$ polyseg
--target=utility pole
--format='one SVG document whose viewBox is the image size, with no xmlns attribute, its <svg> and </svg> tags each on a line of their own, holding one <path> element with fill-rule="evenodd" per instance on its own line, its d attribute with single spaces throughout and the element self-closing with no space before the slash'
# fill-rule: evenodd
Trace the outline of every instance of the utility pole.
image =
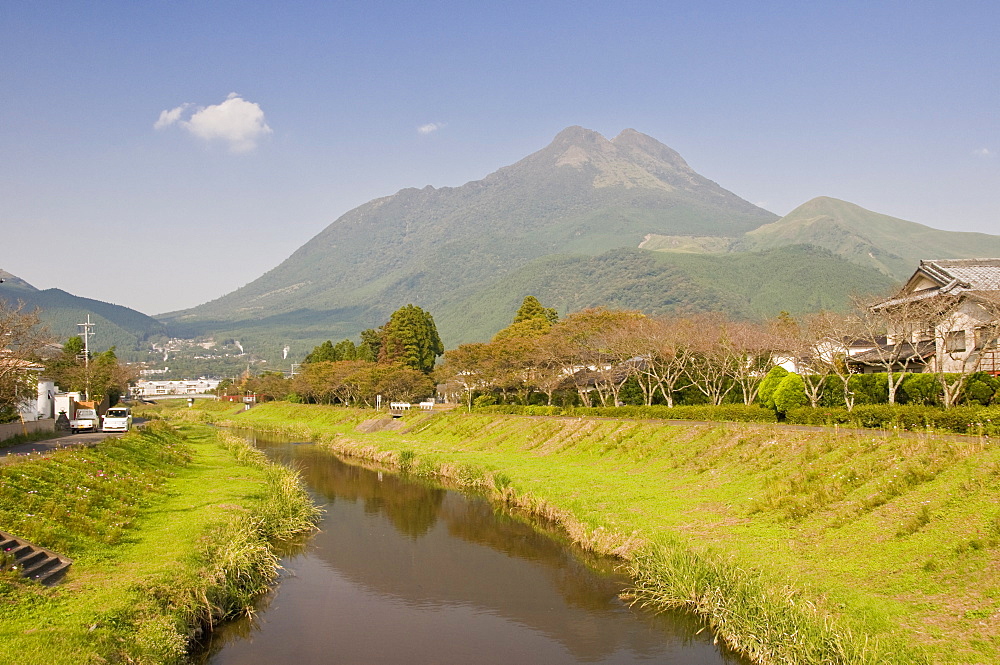
<svg viewBox="0 0 1000 665">
<path fill-rule="evenodd" d="M 90 357 L 89 346 L 89 337 L 94 334 L 93 329 L 95 324 L 91 322 L 90 317 L 88 313 L 86 322 L 77 324 L 81 331 L 81 335 L 83 339 L 84 345 L 85 377 L 85 401 L 90 401 L 90 378 L 89 361 Z"/>
</svg>

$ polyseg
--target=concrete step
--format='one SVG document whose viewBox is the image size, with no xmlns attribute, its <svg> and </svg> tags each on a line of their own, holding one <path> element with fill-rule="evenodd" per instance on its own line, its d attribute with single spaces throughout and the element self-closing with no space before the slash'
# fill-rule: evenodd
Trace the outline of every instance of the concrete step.
<svg viewBox="0 0 1000 665">
<path fill-rule="evenodd" d="M 3 566 L 17 569 L 23 577 L 37 581 L 43 584 L 54 584 L 59 580 L 72 563 L 71 559 L 31 543 L 25 540 L 4 532 L 0 531 L 0 551 L 4 556 Z"/>
</svg>

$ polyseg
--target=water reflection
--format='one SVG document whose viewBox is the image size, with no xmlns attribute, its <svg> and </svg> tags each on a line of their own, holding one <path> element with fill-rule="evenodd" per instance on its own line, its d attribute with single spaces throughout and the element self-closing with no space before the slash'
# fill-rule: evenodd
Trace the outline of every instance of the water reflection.
<svg viewBox="0 0 1000 665">
<path fill-rule="evenodd" d="M 298 466 L 327 511 L 320 529 L 299 554 L 286 557 L 283 579 L 256 619 L 221 631 L 203 662 L 253 664 L 297 661 L 303 663 L 739 663 L 719 651 L 695 622 L 684 616 L 656 616 L 630 610 L 617 596 L 628 581 L 613 572 L 612 565 L 566 546 L 519 517 L 497 511 L 485 500 L 345 463 L 313 446 L 258 442 L 273 457 Z"/>
</svg>

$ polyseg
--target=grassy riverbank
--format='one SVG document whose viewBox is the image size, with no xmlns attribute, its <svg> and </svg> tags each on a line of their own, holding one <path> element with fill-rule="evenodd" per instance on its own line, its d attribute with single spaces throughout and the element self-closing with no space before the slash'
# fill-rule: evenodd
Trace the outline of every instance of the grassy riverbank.
<svg viewBox="0 0 1000 665">
<path fill-rule="evenodd" d="M 725 424 L 674 426 L 626 420 L 569 419 L 453 413 L 408 415 L 403 431 L 381 431 L 368 421 L 372 412 L 289 404 L 266 404 L 231 419 L 236 424 L 317 439 L 341 451 L 393 463 L 412 472 L 447 476 L 560 521 L 580 544 L 627 558 L 633 568 L 639 602 L 687 608 L 704 616 L 727 642 L 760 662 L 901 663 L 1000 663 L 1000 509 L 995 498 L 1000 488 L 1000 446 L 988 439 L 944 440 L 936 437 L 791 431 L 772 424 Z"/>
<path fill-rule="evenodd" d="M 201 425 L 176 427 L 156 423 L 119 439 L 108 439 L 96 447 L 61 451 L 0 468 L 0 524 L 9 531 L 76 560 L 63 583 L 50 589 L 22 580 L 10 571 L 0 573 L 0 650 L 11 662 L 48 665 L 109 662 L 182 663 L 190 642 L 204 625 L 249 610 L 255 596 L 266 589 L 275 574 L 276 558 L 268 541 L 312 528 L 315 510 L 292 471 L 273 464 L 236 437 L 220 435 Z"/>
</svg>

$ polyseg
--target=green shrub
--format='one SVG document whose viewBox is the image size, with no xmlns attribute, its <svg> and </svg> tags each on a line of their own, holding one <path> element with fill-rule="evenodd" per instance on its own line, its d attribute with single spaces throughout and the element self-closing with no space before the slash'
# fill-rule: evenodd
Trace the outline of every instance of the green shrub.
<svg viewBox="0 0 1000 665">
<path fill-rule="evenodd" d="M 898 397 L 901 402 L 924 405 L 939 404 L 942 392 L 942 387 L 936 375 L 931 373 L 911 373 L 904 378 L 900 387 L 901 393 Z"/>
<path fill-rule="evenodd" d="M 695 405 L 670 407 L 659 405 L 647 406 L 597 407 L 562 407 L 507 405 L 496 405 L 477 408 L 477 412 L 498 414 L 556 416 L 588 416 L 599 417 L 678 420 L 728 421 L 751 422 L 776 422 L 775 412 L 756 405 L 732 404 L 716 405 Z"/>
<path fill-rule="evenodd" d="M 765 408 L 775 409 L 773 396 L 781 381 L 790 373 L 781 366 L 774 366 L 768 373 L 759 386 L 757 400 L 759 404 Z"/>
<path fill-rule="evenodd" d="M 888 400 L 888 383 L 885 373 L 878 373 L 874 374 L 853 374 L 848 381 L 848 389 L 855 394 L 855 405 L 870 404 L 885 404 Z"/>
<path fill-rule="evenodd" d="M 963 401 L 969 404 L 977 404 L 985 406 L 992 404 L 996 400 L 998 391 L 1000 388 L 1000 380 L 984 372 L 977 372 L 970 375 L 967 381 L 963 396 Z"/>
<path fill-rule="evenodd" d="M 803 380 L 797 373 L 788 373 L 780 382 L 774 392 L 771 400 L 776 411 L 781 414 L 785 413 L 790 409 L 802 406 L 808 403 L 808 398 L 806 394 Z"/>
</svg>

